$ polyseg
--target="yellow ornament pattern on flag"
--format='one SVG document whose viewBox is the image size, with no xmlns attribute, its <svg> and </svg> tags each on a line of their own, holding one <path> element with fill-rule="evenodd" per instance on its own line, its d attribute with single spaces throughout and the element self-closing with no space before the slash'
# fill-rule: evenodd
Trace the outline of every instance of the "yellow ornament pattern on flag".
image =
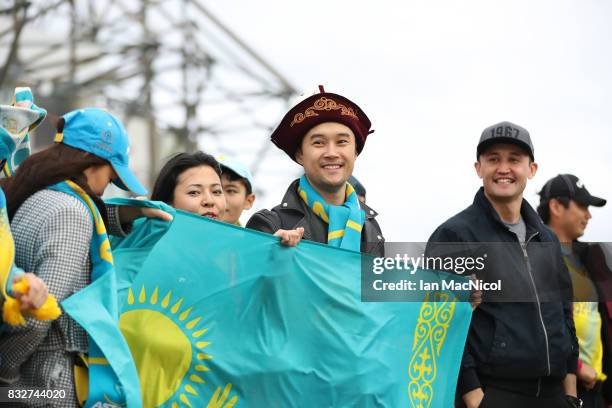
<svg viewBox="0 0 612 408">
<path fill-rule="evenodd" d="M 408 371 L 410 380 L 408 387 L 409 399 L 413 408 L 429 408 L 433 399 L 433 389 L 432 384 L 437 378 L 437 366 L 436 362 L 445 340 L 448 327 L 452 320 L 455 308 L 455 304 L 448 293 L 434 292 L 427 294 L 420 309 L 420 313 L 415 330 L 412 350 L 413 356 L 409 364 Z"/>
</svg>

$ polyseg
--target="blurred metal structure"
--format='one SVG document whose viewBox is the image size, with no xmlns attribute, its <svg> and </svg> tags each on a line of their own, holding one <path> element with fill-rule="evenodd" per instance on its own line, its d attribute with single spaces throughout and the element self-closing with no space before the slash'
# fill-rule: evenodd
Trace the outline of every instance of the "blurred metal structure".
<svg viewBox="0 0 612 408">
<path fill-rule="evenodd" d="M 20 0 L 0 1 L 0 95 L 6 103 L 15 84 L 31 86 L 38 103 L 56 115 L 79 106 L 93 105 L 106 107 L 122 117 L 133 140 L 137 172 L 150 185 L 165 158 L 173 152 L 200 148 L 206 151 L 233 155 L 251 166 L 256 178 L 270 179 L 278 171 L 277 153 L 269 141 L 271 130 L 286 109 L 289 100 L 297 94 L 292 84 L 211 13 L 200 0 Z M 47 138 L 51 138 L 52 130 L 48 124 Z M 266 191 L 259 186 L 259 195 Z"/>
</svg>

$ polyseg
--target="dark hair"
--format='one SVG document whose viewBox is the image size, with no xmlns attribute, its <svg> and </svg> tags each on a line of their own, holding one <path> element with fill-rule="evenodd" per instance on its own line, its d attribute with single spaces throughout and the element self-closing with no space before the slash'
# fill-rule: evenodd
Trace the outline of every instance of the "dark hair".
<svg viewBox="0 0 612 408">
<path fill-rule="evenodd" d="M 545 224 L 548 224 L 550 221 L 550 210 L 549 203 L 551 199 L 555 199 L 565 208 L 569 208 L 570 198 L 566 197 L 553 197 L 545 200 L 541 200 L 539 205 L 537 208 L 537 212 Z"/>
<path fill-rule="evenodd" d="M 245 187 L 246 193 L 247 196 L 253 193 L 252 187 L 251 184 L 248 179 L 241 176 L 234 171 L 228 167 L 221 164 L 221 167 L 222 175 L 226 175 L 228 176 L 230 181 L 237 181 L 242 182 Z"/>
<path fill-rule="evenodd" d="M 97 206 L 106 225 L 107 222 L 106 211 L 103 201 L 92 192 L 83 173 L 86 168 L 110 164 L 106 160 L 85 151 L 71 147 L 61 142 L 28 157 L 18 168 L 13 177 L 4 180 L 2 184 L 7 197 L 7 208 L 9 219 L 13 218 L 19 207 L 31 196 L 37 192 L 57 183 L 67 180 L 73 181 L 87 193 Z"/>
<path fill-rule="evenodd" d="M 173 199 L 174 191 L 177 184 L 178 177 L 185 171 L 191 168 L 201 166 L 211 166 L 221 179 L 221 172 L 220 165 L 214 157 L 201 151 L 197 151 L 193 153 L 179 153 L 169 159 L 160 171 L 154 185 L 151 197 L 152 200 L 161 201 L 171 205 Z"/>
</svg>

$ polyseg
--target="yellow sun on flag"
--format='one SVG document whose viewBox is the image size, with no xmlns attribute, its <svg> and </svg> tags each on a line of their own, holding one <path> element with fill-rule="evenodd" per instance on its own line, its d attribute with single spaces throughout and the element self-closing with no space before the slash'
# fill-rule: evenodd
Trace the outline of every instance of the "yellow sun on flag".
<svg viewBox="0 0 612 408">
<path fill-rule="evenodd" d="M 158 286 L 149 295 L 143 284 L 136 299 L 131 287 L 129 290 L 126 304 L 119 320 L 120 327 L 133 355 L 141 384 L 143 407 L 150 408 L 163 406 L 172 408 L 193 407 L 202 397 L 204 380 L 203 373 L 209 370 L 204 362 L 213 358 L 203 350 L 210 344 L 201 337 L 208 331 L 199 324 L 202 316 L 192 316 L 192 307 L 184 308 L 184 298 L 172 295 L 172 289 L 160 296 Z"/>
</svg>

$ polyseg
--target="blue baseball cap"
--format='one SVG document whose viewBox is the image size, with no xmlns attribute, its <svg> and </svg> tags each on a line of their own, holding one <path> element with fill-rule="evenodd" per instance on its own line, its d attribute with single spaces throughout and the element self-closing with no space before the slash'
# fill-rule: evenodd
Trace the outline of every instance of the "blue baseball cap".
<svg viewBox="0 0 612 408">
<path fill-rule="evenodd" d="M 138 180 L 129 168 L 129 145 L 127 132 L 119 120 L 104 110 L 96 108 L 85 108 L 72 111 L 63 116 L 63 130 L 56 135 L 55 142 L 64 144 L 88 152 L 108 161 L 118 175 L 118 179 L 113 180 L 113 183 L 123 190 L 130 191 L 137 195 L 146 195 L 147 191 Z"/>
<path fill-rule="evenodd" d="M 222 168 L 222 173 L 224 167 L 232 171 L 249 182 L 251 189 L 254 189 L 254 182 L 253 177 L 250 171 L 247 166 L 240 162 L 234 159 L 221 155 L 216 158 Z"/>
</svg>

